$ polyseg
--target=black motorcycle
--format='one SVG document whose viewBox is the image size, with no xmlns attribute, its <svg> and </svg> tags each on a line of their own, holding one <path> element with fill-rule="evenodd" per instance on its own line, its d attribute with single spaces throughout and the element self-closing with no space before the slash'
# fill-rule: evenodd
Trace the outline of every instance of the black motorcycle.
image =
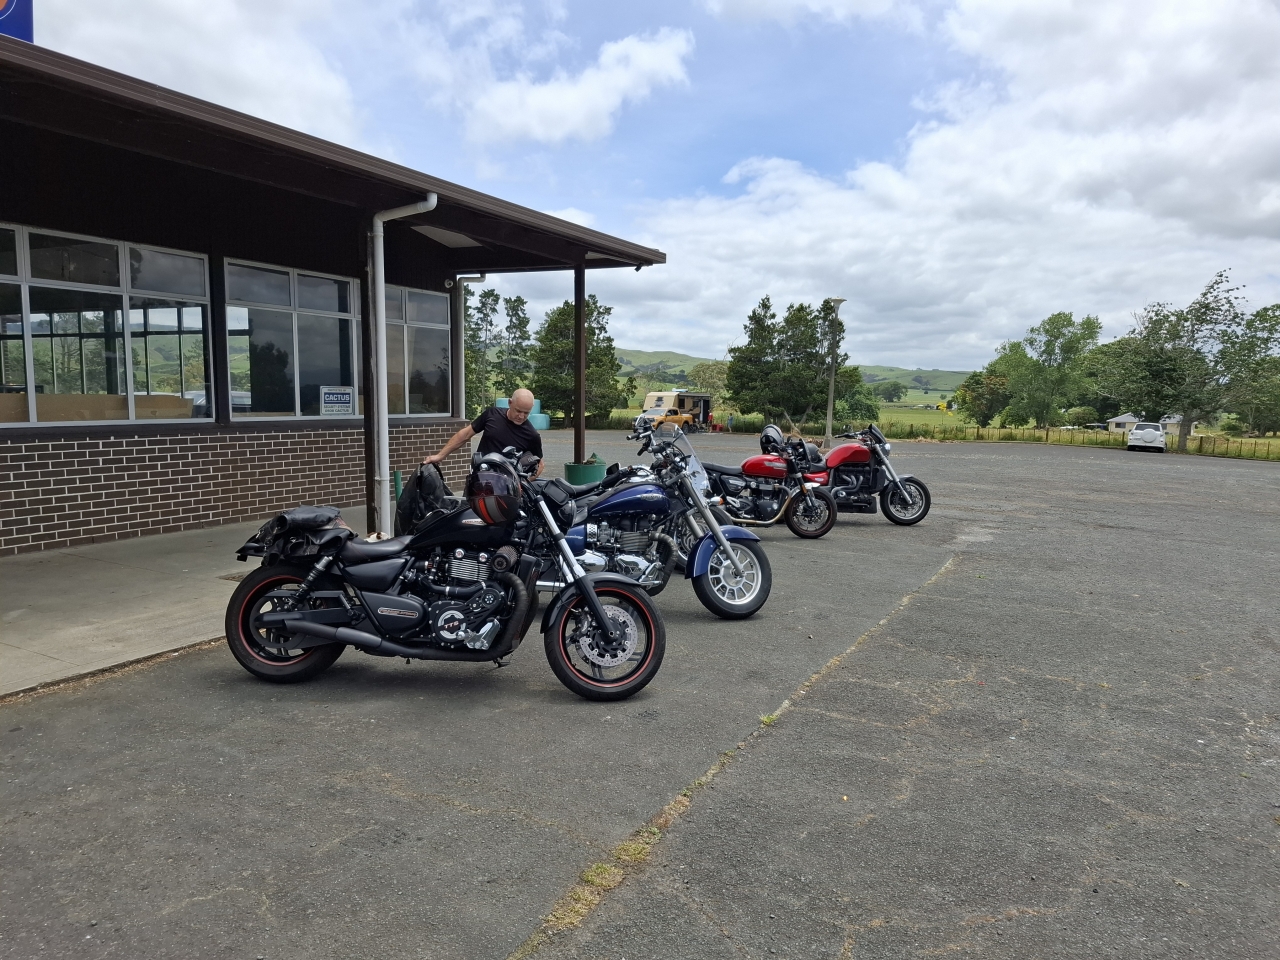
<svg viewBox="0 0 1280 960">
<path fill-rule="evenodd" d="M 656 676 L 665 652 L 665 627 L 660 614 L 637 583 L 614 574 L 583 571 L 533 478 L 538 460 L 511 450 L 481 458 L 468 478 L 465 504 L 428 516 L 414 534 L 380 541 L 358 540 L 333 507 L 300 507 L 273 518 L 240 548 L 237 558 L 262 557 L 262 564 L 241 582 L 226 608 L 226 636 L 233 655 L 254 676 L 280 684 L 310 679 L 332 665 L 349 645 L 371 655 L 413 659 L 500 663 L 518 648 L 536 614 L 538 574 L 545 558 L 535 544 L 554 544 L 563 586 L 552 598 L 541 623 L 545 652 L 554 674 L 572 692 L 591 700 L 620 700 L 634 695 Z"/>
</svg>

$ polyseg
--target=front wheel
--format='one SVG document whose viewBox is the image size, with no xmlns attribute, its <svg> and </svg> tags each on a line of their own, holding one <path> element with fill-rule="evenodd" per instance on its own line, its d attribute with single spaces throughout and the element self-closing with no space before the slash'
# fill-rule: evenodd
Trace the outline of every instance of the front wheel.
<svg viewBox="0 0 1280 960">
<path fill-rule="evenodd" d="M 785 510 L 785 524 L 797 536 L 808 539 L 816 539 L 824 536 L 834 527 L 837 516 L 837 506 L 833 497 L 825 488 L 812 489 L 813 503 L 809 503 L 803 492 L 796 493 Z"/>
<path fill-rule="evenodd" d="M 659 671 L 665 652 L 665 624 L 640 586 L 610 583 L 597 585 L 594 589 L 608 619 L 621 630 L 619 637 L 614 641 L 599 627 L 580 594 L 574 597 L 552 622 L 544 636 L 545 653 L 552 670 L 565 687 L 583 698 L 598 701 L 614 701 L 629 698 L 647 685 Z"/>
<path fill-rule="evenodd" d="M 900 482 L 909 495 L 910 499 L 905 498 L 897 485 L 892 483 L 883 490 L 880 495 L 881 509 L 885 517 L 893 523 L 901 525 L 912 525 L 923 519 L 930 509 L 931 501 L 930 493 L 924 483 L 914 478 L 906 478 Z"/>
<path fill-rule="evenodd" d="M 271 567 L 260 567 L 247 575 L 233 594 L 228 604 L 225 621 L 226 640 L 235 658 L 247 671 L 262 680 L 277 683 L 292 683 L 308 680 L 330 667 L 341 655 L 346 647 L 338 642 L 307 649 L 282 649 L 263 646 L 284 635 L 255 626 L 254 621 L 260 614 L 304 608 L 303 604 L 287 595 L 296 592 L 310 571 L 310 566 L 278 564 Z M 317 589 L 334 590 L 340 587 L 332 578 L 325 577 L 315 584 Z M 305 607 L 317 607 L 333 601 L 305 601 Z"/>
<path fill-rule="evenodd" d="M 732 540 L 729 545 L 743 566 L 743 573 L 739 574 L 721 547 L 717 546 L 711 557 L 707 572 L 692 579 L 694 591 L 701 603 L 711 612 L 720 618 L 734 620 L 750 617 L 762 607 L 768 598 L 772 583 L 771 566 L 760 541 Z"/>
</svg>

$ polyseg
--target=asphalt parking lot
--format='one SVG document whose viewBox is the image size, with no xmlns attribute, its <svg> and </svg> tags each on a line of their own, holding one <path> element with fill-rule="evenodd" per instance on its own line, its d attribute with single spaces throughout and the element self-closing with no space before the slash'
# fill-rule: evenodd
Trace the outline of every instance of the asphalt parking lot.
<svg viewBox="0 0 1280 960">
<path fill-rule="evenodd" d="M 658 598 L 668 624 L 668 658 L 653 685 L 630 702 L 600 706 L 573 698 L 552 676 L 533 635 L 504 668 L 378 660 L 350 651 L 319 681 L 290 688 L 256 683 L 218 645 L 0 704 L 3 772 L 0 848 L 0 957 L 506 957 L 522 947 L 548 957 L 717 957 L 1130 956 L 1274 958 L 1280 950 L 1280 700 L 1280 630 L 1275 589 L 1280 539 L 1280 471 L 1272 464 L 1030 444 L 895 444 L 895 461 L 930 484 L 935 507 L 922 525 L 898 529 L 878 515 L 845 515 L 826 540 L 805 543 L 780 527 L 763 532 L 775 574 L 774 595 L 758 617 L 734 624 L 713 619 L 681 583 Z M 729 752 L 734 753 L 628 875 L 577 928 L 539 940 L 543 920 L 579 879 Z M 753 437 L 697 437 L 706 459 L 732 463 L 752 451 Z M 593 434 L 589 447 L 609 459 L 635 459 L 620 434 Z M 568 459 L 567 437 L 551 435 L 548 459 Z"/>
</svg>

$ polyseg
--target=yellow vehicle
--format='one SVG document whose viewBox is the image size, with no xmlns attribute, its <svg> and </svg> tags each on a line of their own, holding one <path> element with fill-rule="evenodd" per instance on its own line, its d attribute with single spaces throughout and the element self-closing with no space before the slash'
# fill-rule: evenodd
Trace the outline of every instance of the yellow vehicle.
<svg viewBox="0 0 1280 960">
<path fill-rule="evenodd" d="M 710 394 L 683 390 L 650 391 L 644 399 L 642 416 L 653 419 L 657 422 L 672 422 L 687 430 L 691 425 L 696 429 L 705 428 L 710 420 L 712 399 Z"/>
</svg>

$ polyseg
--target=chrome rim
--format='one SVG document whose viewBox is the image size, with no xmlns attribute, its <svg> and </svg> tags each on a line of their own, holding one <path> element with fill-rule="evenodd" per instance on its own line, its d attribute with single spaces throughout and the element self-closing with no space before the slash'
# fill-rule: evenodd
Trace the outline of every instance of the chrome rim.
<svg viewBox="0 0 1280 960">
<path fill-rule="evenodd" d="M 751 601 L 759 592 L 762 580 L 760 567 L 753 553 L 730 542 L 730 547 L 743 566 L 742 576 L 738 574 L 722 548 L 718 547 L 711 557 L 708 573 L 708 580 L 712 590 L 720 599 L 729 604 L 739 605 Z"/>
<path fill-rule="evenodd" d="M 924 498 L 922 493 L 916 485 L 909 482 L 903 484 L 911 498 L 909 507 L 904 508 L 902 492 L 896 486 L 891 489 L 889 496 L 889 509 L 897 516 L 903 519 L 910 519 L 921 513 L 924 507 Z"/>
</svg>

